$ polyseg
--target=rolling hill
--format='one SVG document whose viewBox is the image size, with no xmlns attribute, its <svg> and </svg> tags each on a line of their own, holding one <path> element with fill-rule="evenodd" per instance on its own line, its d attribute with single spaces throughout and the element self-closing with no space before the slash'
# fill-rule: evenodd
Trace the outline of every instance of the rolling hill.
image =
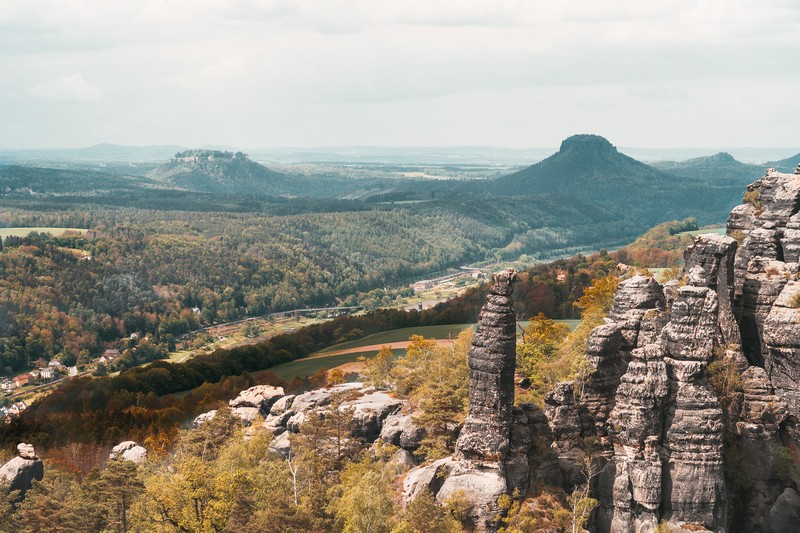
<svg viewBox="0 0 800 533">
<path fill-rule="evenodd" d="M 541 194 L 562 198 L 565 202 L 579 200 L 586 201 L 616 211 L 623 218 L 635 220 L 644 229 L 665 220 L 695 216 L 704 224 L 724 219 L 726 213 L 740 200 L 742 184 L 720 183 L 692 174 L 685 176 L 664 172 L 621 153 L 606 139 L 597 135 L 581 134 L 564 139 L 558 152 L 540 162 L 520 171 L 485 184 L 495 194 L 514 196 Z"/>
<path fill-rule="evenodd" d="M 762 165 L 744 163 L 737 160 L 727 152 L 722 152 L 712 155 L 695 158 L 680 162 L 670 161 L 653 162 L 652 166 L 666 173 L 691 178 L 697 178 L 717 183 L 727 183 L 736 184 L 742 187 L 753 181 L 763 170 Z"/>
<path fill-rule="evenodd" d="M 768 168 L 772 167 L 782 172 L 791 173 L 797 168 L 797 165 L 800 165 L 800 153 L 782 160 L 768 162 L 763 165 Z"/>
<path fill-rule="evenodd" d="M 222 194 L 252 194 L 287 195 L 298 194 L 308 187 L 308 179 L 302 176 L 295 176 L 273 171 L 249 159 L 246 154 L 207 150 L 189 150 L 178 153 L 166 163 L 148 172 L 147 177 L 153 180 L 191 191 Z"/>
</svg>

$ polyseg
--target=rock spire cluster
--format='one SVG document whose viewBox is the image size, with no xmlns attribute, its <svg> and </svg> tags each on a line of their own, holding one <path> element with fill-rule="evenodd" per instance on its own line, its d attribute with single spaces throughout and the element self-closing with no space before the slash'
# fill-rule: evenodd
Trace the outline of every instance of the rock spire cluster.
<svg viewBox="0 0 800 533">
<path fill-rule="evenodd" d="M 464 490 L 472 498 L 474 524 L 478 530 L 496 530 L 500 495 L 557 484 L 569 492 L 585 480 L 579 464 L 591 442 L 591 494 L 599 503 L 588 525 L 591 532 L 648 533 L 665 521 L 673 531 L 759 532 L 795 532 L 800 518 L 800 428 L 800 175 L 783 174 L 769 168 L 765 176 L 748 186 L 745 202 L 730 213 L 726 234 L 701 234 L 685 252 L 683 277 L 661 285 L 654 278 L 636 275 L 620 282 L 609 317 L 588 338 L 586 358 L 595 371 L 584 384 L 562 383 L 546 396 L 544 411 L 533 405 L 513 406 L 515 347 L 512 270 L 499 273 L 482 310 L 470 354 L 469 412 L 453 456 L 409 471 L 404 483 L 406 502 L 428 489 L 442 502 L 456 490 Z"/>
</svg>

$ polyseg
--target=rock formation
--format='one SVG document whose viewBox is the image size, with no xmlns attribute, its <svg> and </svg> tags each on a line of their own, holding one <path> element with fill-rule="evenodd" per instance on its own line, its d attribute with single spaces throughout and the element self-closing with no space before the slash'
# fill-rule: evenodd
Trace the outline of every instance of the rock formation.
<svg viewBox="0 0 800 533">
<path fill-rule="evenodd" d="M 481 310 L 469 354 L 469 406 L 468 415 L 457 442 L 454 456 L 455 460 L 503 461 L 508 453 L 511 417 L 514 401 L 514 377 L 516 362 L 516 322 L 513 302 L 511 298 L 516 272 L 511 269 L 496 274 L 488 299 Z"/>
<path fill-rule="evenodd" d="M 133 441 L 124 441 L 113 448 L 109 456 L 109 459 L 114 460 L 124 460 L 139 464 L 146 462 L 147 458 L 147 449 Z"/>
<path fill-rule="evenodd" d="M 17 447 L 18 451 L 18 456 L 10 460 L 0 468 L 0 486 L 4 486 L 7 491 L 20 491 L 21 497 L 31 488 L 33 480 L 42 480 L 44 475 L 44 467 L 42 461 L 36 456 L 33 445 L 24 443 L 20 443 Z"/>
<path fill-rule="evenodd" d="M 699 236 L 685 253 L 684 279 L 661 285 L 634 277 L 621 283 L 607 322 L 592 332 L 587 347 L 587 358 L 596 370 L 579 401 L 570 400 L 566 383 L 547 397 L 547 414 L 565 488 L 574 453 L 569 444 L 590 433 L 602 439 L 598 459 L 607 462 L 595 486 L 595 497 L 601 502 L 593 521 L 593 531 L 650 532 L 663 519 L 673 527 L 719 531 L 791 531 L 784 521 L 800 512 L 800 504 L 791 475 L 776 474 L 776 468 L 800 448 L 796 423 L 800 410 L 800 282 L 796 281 L 800 248 L 800 178 L 771 170 L 748 188 L 747 202 L 731 211 L 727 237 L 712 234 Z M 716 389 L 711 386 L 712 369 L 716 377 Z"/>
<path fill-rule="evenodd" d="M 250 425 L 258 416 L 265 417 L 269 414 L 271 408 L 274 403 L 284 396 L 284 390 L 280 387 L 274 387 L 267 385 L 258 385 L 242 391 L 235 399 L 229 401 L 229 405 L 231 409 L 231 414 L 241 419 L 246 425 Z"/>
<path fill-rule="evenodd" d="M 527 489 L 529 476 L 528 451 L 532 445 L 525 412 L 514 408 L 514 374 L 516 359 L 516 323 L 512 295 L 516 272 L 510 269 L 496 273 L 487 301 L 481 310 L 469 354 L 469 405 L 468 416 L 458 438 L 454 455 L 408 472 L 404 482 L 404 500 L 409 503 L 425 490 L 429 491 L 442 503 L 458 491 L 463 491 L 471 505 L 470 519 L 479 531 L 494 529 L 500 512 L 498 497 L 518 489 L 524 494 Z"/>
</svg>

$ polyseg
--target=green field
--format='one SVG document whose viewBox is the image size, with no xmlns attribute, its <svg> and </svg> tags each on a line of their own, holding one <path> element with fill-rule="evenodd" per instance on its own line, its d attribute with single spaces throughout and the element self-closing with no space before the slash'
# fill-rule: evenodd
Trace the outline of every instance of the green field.
<svg viewBox="0 0 800 533">
<path fill-rule="evenodd" d="M 317 353 L 324 354 L 354 348 L 397 342 L 407 341 L 413 335 L 420 335 L 427 338 L 445 339 L 451 336 L 457 336 L 460 331 L 473 326 L 473 324 L 459 324 L 455 325 L 448 325 L 426 326 L 404 328 L 377 333 L 355 340 L 331 346 Z"/>
<path fill-rule="evenodd" d="M 9 236 L 24 237 L 28 235 L 32 232 L 44 233 L 48 233 L 56 237 L 60 237 L 67 232 L 75 232 L 85 234 L 87 230 L 78 228 L 65 228 L 43 227 L 25 227 L 23 228 L 0 228 L 0 238 L 5 238 Z"/>
<path fill-rule="evenodd" d="M 347 363 L 353 362 L 362 356 L 369 358 L 376 354 L 378 350 L 366 350 L 362 352 L 323 356 L 327 353 L 333 353 L 343 350 L 355 348 L 379 345 L 389 343 L 407 341 L 411 335 L 420 335 L 427 338 L 445 339 L 457 335 L 461 331 L 475 324 L 459 324 L 455 325 L 424 326 L 398 329 L 373 334 L 360 339 L 339 344 L 329 347 L 316 353 L 314 357 L 305 358 L 275 366 L 270 370 L 282 379 L 289 381 L 297 377 L 303 378 L 312 375 L 321 370 L 326 370 Z M 556 321 L 568 324 L 570 330 L 574 330 L 580 321 L 576 319 Z M 405 349 L 394 349 L 395 357 L 405 355 Z M 528 321 L 522 321 L 518 324 L 524 328 L 528 326 Z"/>
<path fill-rule="evenodd" d="M 678 233 L 677 235 L 689 235 L 693 237 L 704 234 L 709 234 L 709 233 L 713 234 L 726 235 L 726 227 L 715 227 L 713 228 L 708 228 Z"/>
</svg>

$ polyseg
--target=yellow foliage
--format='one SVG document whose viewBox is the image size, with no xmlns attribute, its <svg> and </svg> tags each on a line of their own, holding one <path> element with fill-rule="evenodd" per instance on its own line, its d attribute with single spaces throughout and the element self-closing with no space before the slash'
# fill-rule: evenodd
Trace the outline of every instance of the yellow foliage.
<svg viewBox="0 0 800 533">
<path fill-rule="evenodd" d="M 379 388 L 384 388 L 389 384 L 390 374 L 395 364 L 395 359 L 392 349 L 388 346 L 383 346 L 374 358 L 366 359 L 360 358 L 364 363 L 364 368 L 361 372 L 361 377 L 366 384 Z"/>
<path fill-rule="evenodd" d="M 338 368 L 334 368 L 326 372 L 326 386 L 330 387 L 344 383 L 345 379 L 344 374 L 342 370 Z"/>
<path fill-rule="evenodd" d="M 602 324 L 611 307 L 619 281 L 615 276 L 610 275 L 596 280 L 592 286 L 587 288 L 575 305 L 583 311 L 581 321 L 574 331 L 566 335 L 562 326 L 543 316 L 536 316 L 523 336 L 523 342 L 518 345 L 518 364 L 532 383 L 529 398 L 535 402 L 541 404 L 546 393 L 553 389 L 558 382 L 576 379 L 583 381 L 592 370 L 585 356 L 587 342 L 589 335 L 594 328 Z"/>
</svg>

